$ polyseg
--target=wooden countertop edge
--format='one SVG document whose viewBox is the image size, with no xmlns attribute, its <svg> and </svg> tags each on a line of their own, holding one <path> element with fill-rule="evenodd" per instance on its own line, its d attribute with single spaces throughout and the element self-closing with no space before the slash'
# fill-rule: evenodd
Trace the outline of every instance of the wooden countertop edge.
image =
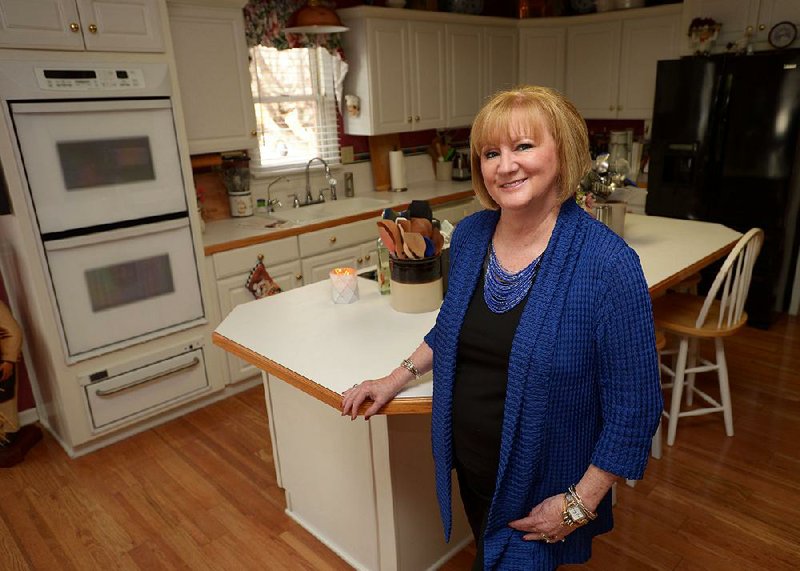
<svg viewBox="0 0 800 571">
<path fill-rule="evenodd" d="M 323 386 L 271 360 L 266 358 L 214 331 L 212 338 L 214 344 L 260 369 L 277 377 L 305 393 L 330 406 L 336 410 L 340 410 L 342 395 Z M 378 414 L 417 414 L 430 413 L 432 400 L 430 397 L 401 397 L 391 401 L 380 410 Z M 363 404 L 359 410 L 359 416 L 363 414 L 369 406 L 369 402 Z"/>
<path fill-rule="evenodd" d="M 714 262 L 726 256 L 735 246 L 739 239 L 739 237 L 690 266 L 649 288 L 651 298 L 655 298 L 664 294 L 667 289 L 679 283 L 690 276 Z"/>
<path fill-rule="evenodd" d="M 272 230 L 264 234 L 225 242 L 204 247 L 204 252 L 206 256 L 221 252 L 276 240 L 319 230 L 369 219 L 380 215 L 384 208 L 380 208 L 339 218 L 284 229 Z M 471 189 L 428 199 L 429 204 L 433 206 L 472 197 L 474 193 Z M 394 204 L 395 209 L 406 209 L 409 203 Z"/>
</svg>

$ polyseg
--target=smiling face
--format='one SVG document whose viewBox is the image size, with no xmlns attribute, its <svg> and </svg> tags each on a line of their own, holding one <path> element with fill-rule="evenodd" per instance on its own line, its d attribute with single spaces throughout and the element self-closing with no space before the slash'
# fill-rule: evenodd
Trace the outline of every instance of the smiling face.
<svg viewBox="0 0 800 571">
<path fill-rule="evenodd" d="M 560 192 L 558 151 L 556 143 L 548 129 L 542 126 L 540 120 L 534 123 L 524 117 L 522 111 L 514 111 L 511 116 L 511 127 L 507 133 L 498 133 L 487 139 L 480 149 L 480 168 L 484 184 L 489 195 L 500 208 L 510 210 L 523 209 L 534 206 L 549 206 L 557 204 Z"/>
<path fill-rule="evenodd" d="M 472 178 L 476 196 L 484 207 L 490 209 L 518 207 L 524 204 L 534 205 L 536 200 L 554 197 L 558 204 L 573 195 L 590 164 L 587 127 L 574 105 L 555 90 L 537 86 L 524 86 L 512 90 L 499 92 L 483 105 L 473 123 L 470 138 Z"/>
</svg>

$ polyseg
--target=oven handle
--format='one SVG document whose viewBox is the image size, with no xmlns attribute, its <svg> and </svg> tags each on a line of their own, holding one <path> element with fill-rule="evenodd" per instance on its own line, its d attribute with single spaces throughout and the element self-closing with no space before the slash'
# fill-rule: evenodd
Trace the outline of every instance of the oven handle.
<svg viewBox="0 0 800 571">
<path fill-rule="evenodd" d="M 193 357 L 192 361 L 177 366 L 162 372 L 148 376 L 142 379 L 137 380 L 122 386 L 106 390 L 99 390 L 94 393 L 99 397 L 109 397 L 122 392 L 127 391 L 145 384 L 196 366 L 200 363 L 199 357 Z"/>
<path fill-rule="evenodd" d="M 68 238 L 49 240 L 44 243 L 46 252 L 51 252 L 99 244 L 132 238 L 140 237 L 160 232 L 189 227 L 189 218 L 183 218 L 113 230 Z"/>
<path fill-rule="evenodd" d="M 36 113 L 35 114 L 47 113 L 125 111 L 149 110 L 156 109 L 171 109 L 172 105 L 167 97 L 163 99 L 142 100 L 90 101 L 50 102 L 46 103 L 11 103 L 12 114 Z"/>
</svg>

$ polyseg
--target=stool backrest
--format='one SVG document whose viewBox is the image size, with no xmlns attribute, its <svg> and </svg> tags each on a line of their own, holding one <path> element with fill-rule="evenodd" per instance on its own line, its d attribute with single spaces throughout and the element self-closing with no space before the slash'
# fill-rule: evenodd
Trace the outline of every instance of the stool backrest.
<svg viewBox="0 0 800 571">
<path fill-rule="evenodd" d="M 701 328 L 704 324 L 713 301 L 721 294 L 720 301 L 720 309 L 717 324 L 717 328 L 728 327 L 740 321 L 743 312 L 751 281 L 753 267 L 764 240 L 764 232 L 758 228 L 752 228 L 737 243 L 726 259 L 719 271 L 707 295 L 696 322 L 696 327 Z"/>
</svg>

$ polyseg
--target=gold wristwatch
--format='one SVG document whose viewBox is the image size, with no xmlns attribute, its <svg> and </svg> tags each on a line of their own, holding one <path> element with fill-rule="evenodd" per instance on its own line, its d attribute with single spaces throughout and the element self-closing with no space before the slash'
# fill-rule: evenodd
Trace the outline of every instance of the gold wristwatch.
<svg viewBox="0 0 800 571">
<path fill-rule="evenodd" d="M 568 490 L 564 495 L 564 499 L 562 515 L 562 524 L 568 527 L 579 527 L 584 525 L 595 519 L 597 515 L 588 509 L 583 503 L 576 491 L 574 486 L 570 486 Z"/>
</svg>

